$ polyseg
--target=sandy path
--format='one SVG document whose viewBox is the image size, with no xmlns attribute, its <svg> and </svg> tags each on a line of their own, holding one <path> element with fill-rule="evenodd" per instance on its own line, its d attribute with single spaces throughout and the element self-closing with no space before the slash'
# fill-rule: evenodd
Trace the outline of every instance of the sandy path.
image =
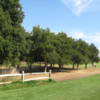
<svg viewBox="0 0 100 100">
<path fill-rule="evenodd" d="M 90 68 L 92 69 L 82 70 L 69 70 L 66 72 L 60 72 L 52 73 L 51 76 L 52 79 L 58 81 L 71 80 L 79 79 L 85 77 L 92 76 L 93 75 L 100 74 L 100 68 Z M 43 74 L 38 74 L 34 75 L 34 74 L 25 75 L 24 78 L 25 79 L 30 79 L 42 77 L 47 77 L 50 75 L 47 73 Z M 22 77 L 14 77 L 14 79 L 19 80 L 21 80 Z M 43 80 L 45 80 L 44 78 Z"/>
<path fill-rule="evenodd" d="M 92 76 L 93 75 L 100 74 L 100 69 L 93 68 L 91 69 L 83 70 L 79 70 L 67 72 L 63 72 L 53 73 L 52 75 L 52 79 L 58 81 L 70 80 L 83 78 L 84 77 Z"/>
</svg>

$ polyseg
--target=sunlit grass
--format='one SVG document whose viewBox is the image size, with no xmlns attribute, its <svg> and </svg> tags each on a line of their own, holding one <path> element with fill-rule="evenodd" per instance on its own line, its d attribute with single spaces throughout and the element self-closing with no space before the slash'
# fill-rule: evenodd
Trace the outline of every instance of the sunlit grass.
<svg viewBox="0 0 100 100">
<path fill-rule="evenodd" d="M 35 82 L 21 83 L 20 82 L 11 84 L 10 85 L 0 86 L 0 100 L 99 100 L 100 98 L 100 75 L 96 75 L 94 76 L 90 76 L 92 77 L 85 78 L 78 80 L 69 80 L 62 82 L 56 82 L 42 81 L 38 82 L 38 81 Z"/>
</svg>

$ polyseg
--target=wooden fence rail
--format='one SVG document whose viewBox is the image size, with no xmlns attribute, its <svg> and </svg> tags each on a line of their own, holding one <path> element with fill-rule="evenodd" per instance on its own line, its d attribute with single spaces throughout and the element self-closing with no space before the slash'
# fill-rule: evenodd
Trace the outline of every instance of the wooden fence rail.
<svg viewBox="0 0 100 100">
<path fill-rule="evenodd" d="M 13 77 L 21 77 L 21 79 L 23 82 L 28 81 L 37 80 L 50 79 L 51 79 L 51 69 L 49 72 L 45 72 L 33 73 L 24 73 L 24 72 L 23 70 L 21 74 L 6 74 L 0 75 L 0 78 Z M 35 77 L 31 78 L 33 77 L 26 79 L 25 77 L 29 75 L 29 76 L 32 75 L 30 76 L 34 75 L 32 76 L 38 75 L 38 77 Z M 10 83 L 8 82 L 2 82 L 5 84 L 6 83 Z M 3 83 L 1 82 L 0 82 L 1 85 Z M 39 75 L 40 75 L 40 76 L 39 77 Z M 42 75 L 42 76 L 41 77 L 41 75 Z M 44 75 L 44 76 L 43 77 L 43 75 Z M 47 76 L 46 77 L 46 75 L 47 75 Z"/>
</svg>

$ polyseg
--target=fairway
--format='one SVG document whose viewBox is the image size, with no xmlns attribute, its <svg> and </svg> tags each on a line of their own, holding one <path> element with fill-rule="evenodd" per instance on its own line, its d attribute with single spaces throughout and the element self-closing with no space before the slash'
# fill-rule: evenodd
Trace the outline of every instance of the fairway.
<svg viewBox="0 0 100 100">
<path fill-rule="evenodd" d="M 46 81 L 42 81 L 42 83 L 40 82 L 41 84 L 36 85 L 31 82 L 31 84 L 29 83 L 23 83 L 26 85 L 24 85 L 21 83 L 16 83 L 11 85 L 11 84 L 7 86 L 1 86 L 0 89 L 0 100 L 99 100 L 100 96 L 100 75 L 96 75 L 94 76 L 90 76 L 92 77 L 85 78 L 78 80 L 70 80 L 62 82 L 50 82 L 50 83 Z"/>
</svg>

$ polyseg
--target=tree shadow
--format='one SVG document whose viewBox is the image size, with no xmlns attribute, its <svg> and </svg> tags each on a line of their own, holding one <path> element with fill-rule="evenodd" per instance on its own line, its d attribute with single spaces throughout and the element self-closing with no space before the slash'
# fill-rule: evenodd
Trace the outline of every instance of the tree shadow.
<svg viewBox="0 0 100 100">
<path fill-rule="evenodd" d="M 23 71 L 26 73 L 39 72 L 45 72 L 45 67 L 44 66 L 40 67 L 42 66 L 32 66 L 30 70 L 30 68 L 25 66 L 26 67 L 22 67 L 17 70 L 21 73 Z M 68 68 L 62 68 L 60 69 L 56 67 L 52 67 L 51 69 L 51 67 L 47 67 L 46 70 L 48 73 L 50 69 L 51 70 L 52 70 L 53 73 L 58 72 L 71 72 L 72 70 L 76 70 L 78 69 Z"/>
</svg>

